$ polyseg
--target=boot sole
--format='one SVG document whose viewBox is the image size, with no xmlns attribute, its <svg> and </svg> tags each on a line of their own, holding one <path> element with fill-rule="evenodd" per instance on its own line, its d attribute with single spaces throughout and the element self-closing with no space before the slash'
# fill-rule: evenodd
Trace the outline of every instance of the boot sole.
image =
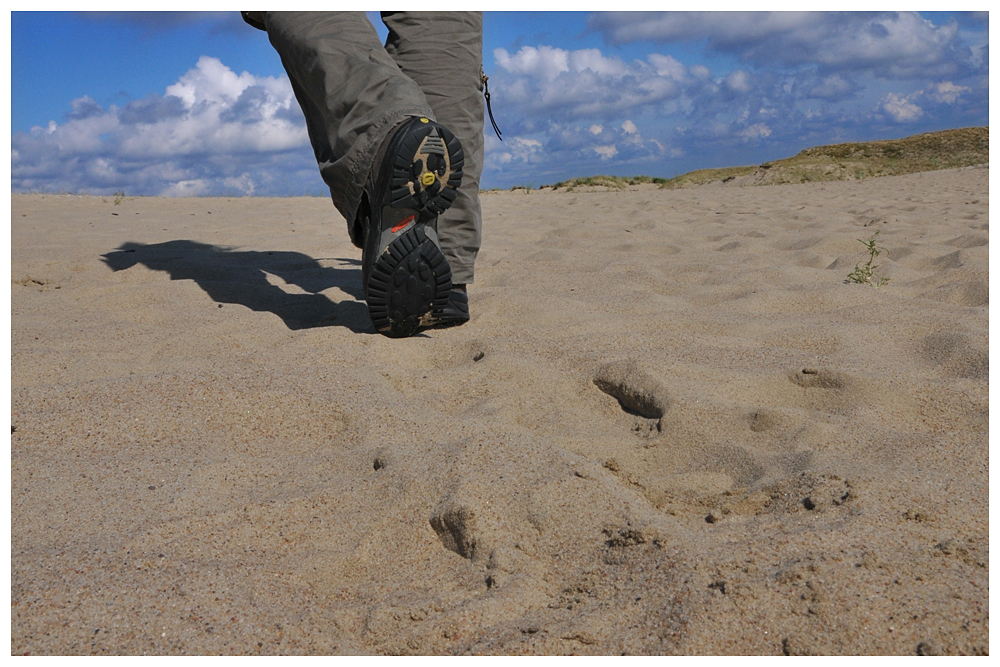
<svg viewBox="0 0 1000 667">
<path fill-rule="evenodd" d="M 440 313 L 448 303 L 451 286 L 451 271 L 445 257 L 424 232 L 424 225 L 418 224 L 391 242 L 377 261 L 369 280 L 367 301 L 369 314 L 377 331 L 391 337 L 404 337 L 412 335 L 430 323 L 434 313 Z"/>
<path fill-rule="evenodd" d="M 396 208 L 409 208 L 418 210 L 423 214 L 438 215 L 448 209 L 454 201 L 463 176 L 464 152 L 459 141 L 448 129 L 435 123 L 427 122 L 424 126 L 418 125 L 398 146 L 392 165 L 391 205 Z"/>
</svg>

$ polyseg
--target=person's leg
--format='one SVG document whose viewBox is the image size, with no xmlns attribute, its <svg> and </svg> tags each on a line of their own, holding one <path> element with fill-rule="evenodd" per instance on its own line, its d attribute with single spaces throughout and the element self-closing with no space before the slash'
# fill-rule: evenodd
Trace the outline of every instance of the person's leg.
<svg viewBox="0 0 1000 667">
<path fill-rule="evenodd" d="M 307 129 L 324 179 L 329 186 L 334 203 L 347 220 L 352 239 L 362 250 L 362 282 L 369 313 L 376 330 L 390 336 L 410 336 L 424 326 L 436 325 L 450 310 L 452 291 L 451 271 L 436 234 L 437 217 L 457 199 L 464 159 L 461 143 L 448 128 L 437 123 L 421 88 L 403 73 L 381 45 L 373 26 L 362 12 L 266 13 L 263 20 L 271 42 L 278 52 L 307 121 Z"/>
<path fill-rule="evenodd" d="M 465 157 L 463 178 L 456 200 L 449 209 L 438 217 L 437 230 L 442 249 L 450 265 L 454 284 L 473 283 L 474 265 L 480 247 L 482 222 L 479 198 L 479 182 L 483 165 L 483 132 L 484 102 L 482 94 L 482 15 L 478 12 L 382 12 L 382 20 L 390 30 L 385 49 L 406 76 L 416 82 L 423 92 L 437 121 L 451 130 L 461 143 Z"/>
<path fill-rule="evenodd" d="M 363 242 L 359 231 L 354 225 L 364 186 L 379 147 L 390 131 L 408 116 L 425 116 L 434 121 L 433 112 L 419 86 L 401 72 L 396 63 L 387 54 L 374 28 L 363 12 L 265 12 L 264 22 L 270 41 L 280 56 L 298 102 L 306 118 L 308 132 L 322 176 L 330 189 L 334 205 L 347 221 L 352 240 L 359 248 Z"/>
</svg>

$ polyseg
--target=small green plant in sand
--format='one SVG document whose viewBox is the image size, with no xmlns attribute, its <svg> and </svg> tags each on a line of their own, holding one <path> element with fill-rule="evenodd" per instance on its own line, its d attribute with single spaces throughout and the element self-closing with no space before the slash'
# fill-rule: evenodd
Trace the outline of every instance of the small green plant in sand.
<svg viewBox="0 0 1000 667">
<path fill-rule="evenodd" d="M 885 285 L 889 282 L 889 278 L 874 273 L 879 267 L 873 263 L 878 255 L 886 249 L 877 245 L 877 238 L 880 232 L 876 231 L 872 236 L 867 239 L 857 241 L 863 244 L 870 255 L 866 263 L 857 263 L 853 272 L 848 275 L 848 279 L 855 283 L 871 285 L 877 289 Z"/>
<path fill-rule="evenodd" d="M 117 206 L 121 204 L 125 197 L 125 193 L 123 189 L 114 193 L 114 205 Z"/>
</svg>

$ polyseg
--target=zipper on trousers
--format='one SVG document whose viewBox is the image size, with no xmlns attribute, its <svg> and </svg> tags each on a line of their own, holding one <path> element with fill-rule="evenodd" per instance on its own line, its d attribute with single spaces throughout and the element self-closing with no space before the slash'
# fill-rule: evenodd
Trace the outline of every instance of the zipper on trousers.
<svg viewBox="0 0 1000 667">
<path fill-rule="evenodd" d="M 481 66 L 481 73 L 484 95 L 488 111 L 492 126 L 498 137 L 503 142 L 502 134 L 494 118 L 491 107 L 491 97 L 488 88 L 488 78 Z"/>
</svg>

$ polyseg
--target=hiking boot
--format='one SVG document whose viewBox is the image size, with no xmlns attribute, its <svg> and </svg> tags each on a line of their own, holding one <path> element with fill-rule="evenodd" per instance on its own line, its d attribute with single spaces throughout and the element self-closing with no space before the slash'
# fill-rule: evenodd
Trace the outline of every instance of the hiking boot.
<svg viewBox="0 0 1000 667">
<path fill-rule="evenodd" d="M 460 143 L 448 129 L 426 118 L 412 117 L 402 123 L 382 145 L 366 184 L 359 215 L 364 238 L 362 265 L 363 286 L 370 316 L 377 331 L 391 337 L 406 337 L 431 324 L 436 315 L 441 315 L 448 305 L 452 290 L 450 266 L 441 251 L 437 233 L 437 217 L 454 203 L 461 180 L 464 154 Z"/>
</svg>

